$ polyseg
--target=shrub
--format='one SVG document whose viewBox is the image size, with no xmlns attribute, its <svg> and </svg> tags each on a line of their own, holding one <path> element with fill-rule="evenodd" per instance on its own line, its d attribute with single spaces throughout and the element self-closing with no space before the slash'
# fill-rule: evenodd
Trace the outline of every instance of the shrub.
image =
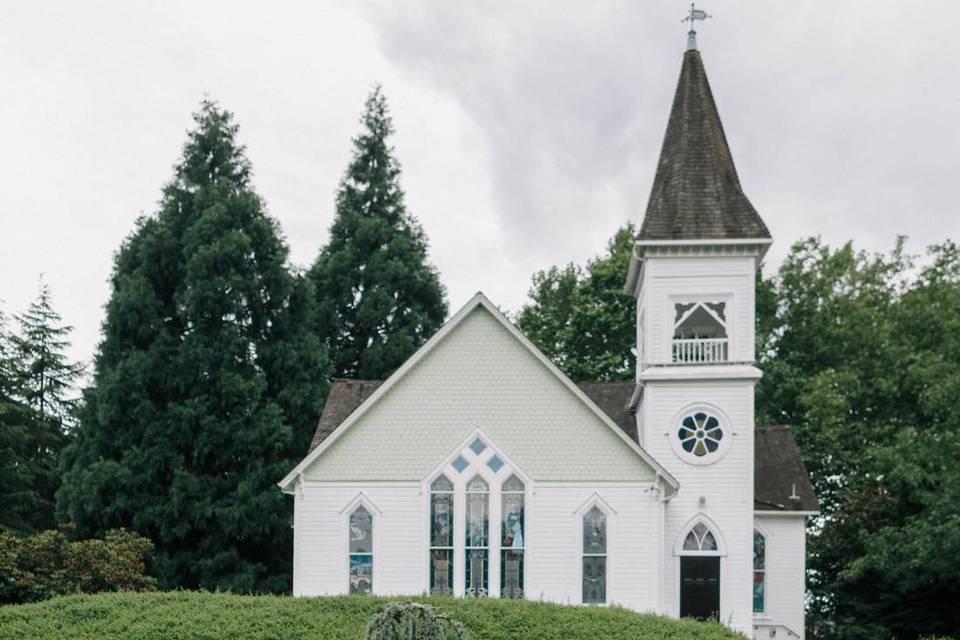
<svg viewBox="0 0 960 640">
<path fill-rule="evenodd" d="M 365 640 L 462 640 L 464 631 L 462 625 L 444 614 L 437 614 L 431 606 L 417 603 L 403 602 L 390 602 L 379 612 L 372 617 L 366 629 Z"/>
<path fill-rule="evenodd" d="M 110 530 L 103 539 L 92 539 L 70 542 L 62 531 L 47 530 L 21 538 L 7 531 L 0 531 L 0 603 L 21 603 L 35 601 L 70 593 L 127 590 L 152 590 L 156 583 L 146 573 L 153 547 L 149 540 L 134 533 L 123 530 Z"/>
</svg>

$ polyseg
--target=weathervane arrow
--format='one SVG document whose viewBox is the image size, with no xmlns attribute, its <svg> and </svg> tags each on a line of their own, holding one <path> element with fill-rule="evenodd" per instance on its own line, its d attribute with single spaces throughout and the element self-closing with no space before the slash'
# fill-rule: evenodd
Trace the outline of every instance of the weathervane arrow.
<svg viewBox="0 0 960 640">
<path fill-rule="evenodd" d="M 696 20 L 705 20 L 713 16 L 707 14 L 704 10 L 696 8 L 694 3 L 691 3 L 689 13 L 687 17 L 683 18 L 681 22 L 690 22 L 690 29 L 688 33 L 688 43 L 687 50 L 697 50 L 695 23 Z"/>
</svg>

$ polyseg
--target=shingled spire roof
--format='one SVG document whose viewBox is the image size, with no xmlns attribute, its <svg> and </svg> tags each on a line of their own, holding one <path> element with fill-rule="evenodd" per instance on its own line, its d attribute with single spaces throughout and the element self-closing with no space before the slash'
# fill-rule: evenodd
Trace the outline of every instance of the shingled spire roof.
<svg viewBox="0 0 960 640">
<path fill-rule="evenodd" d="M 676 91 L 652 190 L 639 236 L 640 240 L 739 239 L 770 238 L 768 229 L 742 190 L 699 52 L 693 49 L 685 52 L 678 86 Z"/>
</svg>

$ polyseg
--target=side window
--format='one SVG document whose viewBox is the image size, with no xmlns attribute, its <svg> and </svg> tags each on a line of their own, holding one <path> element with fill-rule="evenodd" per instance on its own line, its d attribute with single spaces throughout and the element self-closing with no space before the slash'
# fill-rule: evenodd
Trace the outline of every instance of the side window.
<svg viewBox="0 0 960 640">
<path fill-rule="evenodd" d="M 365 507 L 361 505 L 352 512 L 349 518 L 349 590 L 350 594 L 368 594 L 372 593 L 373 541 L 373 517 Z"/>
<path fill-rule="evenodd" d="M 597 603 L 602 604 L 606 602 L 607 564 L 607 517 L 598 507 L 594 506 L 583 516 L 582 571 L 582 602 L 586 604 Z"/>
<path fill-rule="evenodd" d="M 763 613 L 765 609 L 765 536 L 759 531 L 755 530 L 753 542 L 753 613 Z"/>
</svg>

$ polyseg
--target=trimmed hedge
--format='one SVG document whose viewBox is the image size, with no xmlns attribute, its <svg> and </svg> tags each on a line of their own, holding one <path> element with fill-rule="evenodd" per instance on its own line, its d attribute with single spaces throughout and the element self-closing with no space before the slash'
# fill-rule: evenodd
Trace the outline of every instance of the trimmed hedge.
<svg viewBox="0 0 960 640">
<path fill-rule="evenodd" d="M 131 591 L 153 589 L 155 582 L 146 573 L 153 547 L 150 541 L 136 534 L 122 530 L 109 531 L 103 539 L 90 539 L 71 543 L 61 531 L 50 530 L 39 532 L 22 538 L 7 531 L 0 531 L 0 603 L 25 603 L 71 593 L 91 593 L 122 590 Z"/>
<path fill-rule="evenodd" d="M 249 596 L 184 591 L 159 593 L 113 593 L 61 597 L 33 604 L 0 606 L 0 640 L 103 640 L 107 639 L 170 640 L 361 640 L 369 620 L 389 599 L 362 596 L 296 599 L 282 596 Z M 741 636 L 716 623 L 701 623 L 640 614 L 620 608 L 569 606 L 524 601 L 415 598 L 462 622 L 469 640 L 745 640 Z"/>
</svg>

